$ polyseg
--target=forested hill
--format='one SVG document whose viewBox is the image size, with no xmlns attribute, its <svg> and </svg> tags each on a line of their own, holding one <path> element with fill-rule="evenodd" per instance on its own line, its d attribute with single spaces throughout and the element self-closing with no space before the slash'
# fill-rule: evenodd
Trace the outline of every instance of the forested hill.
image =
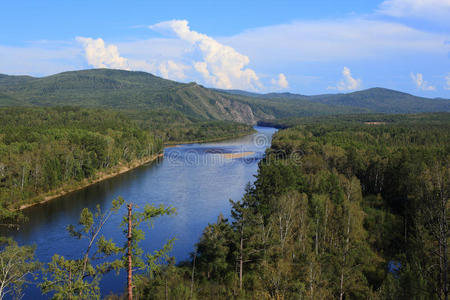
<svg viewBox="0 0 450 300">
<path fill-rule="evenodd" d="M 144 72 L 137 72 L 103 69 L 97 69 L 62 73 L 51 76 L 40 78 L 5 76 L 0 76 L 0 102 L 2 106 L 15 105 L 72 105 L 90 107 L 97 107 L 121 109 L 169 109 L 181 112 L 187 116 L 202 119 L 229 120 L 247 123 L 255 123 L 255 117 L 247 105 L 232 102 L 221 96 L 209 91 L 194 83 L 184 84 L 160 78 Z"/>
<path fill-rule="evenodd" d="M 220 90 L 221 92 L 248 97 L 268 99 L 273 99 L 296 101 L 307 101 L 329 105 L 351 107 L 370 110 L 371 112 L 388 113 L 409 113 L 432 112 L 450 112 L 450 99 L 418 97 L 410 94 L 383 88 L 371 88 L 364 90 L 350 93 L 328 94 L 310 96 L 288 93 L 279 93 L 259 94 L 236 90 Z"/>
<path fill-rule="evenodd" d="M 205 88 L 195 83 L 186 84 L 163 79 L 148 73 L 106 69 L 93 69 L 89 70 L 66 72 L 42 78 L 35 78 L 27 76 L 16 76 L 0 75 L 0 106 L 23 105 L 63 105 L 141 110 L 156 109 L 164 109 L 180 112 L 189 117 L 204 120 L 227 120 L 250 124 L 254 124 L 260 119 L 267 119 L 300 115 L 360 112 L 363 110 L 343 107 L 337 108 L 308 101 L 298 101 L 286 103 L 264 99 L 243 98 Z"/>
<path fill-rule="evenodd" d="M 141 110 L 156 109 L 182 113 L 187 117 L 202 120 L 227 120 L 250 124 L 256 124 L 258 120 L 284 118 L 304 116 L 359 113 L 375 112 L 408 113 L 427 111 L 450 111 L 450 100 L 422 98 L 386 89 L 373 89 L 346 94 L 307 96 L 285 93 L 257 94 L 240 91 L 228 91 L 209 89 L 195 83 L 186 84 L 168 80 L 143 72 L 103 69 L 86 70 L 66 72 L 41 78 L 26 76 L 18 76 L 0 75 L 0 106 L 28 106 L 32 105 L 43 106 L 63 105 Z"/>
<path fill-rule="evenodd" d="M 291 127 L 308 125 L 315 126 L 319 126 L 325 122 L 329 122 L 343 124 L 349 124 L 384 125 L 393 125 L 401 123 L 405 126 L 408 125 L 412 126 L 413 125 L 422 123 L 433 124 L 439 124 L 447 122 L 450 120 L 450 112 L 433 112 L 435 113 L 411 114 L 386 114 L 378 113 L 372 114 L 346 115 L 319 116 L 299 117 L 271 120 L 263 120 L 258 123 L 261 126 L 275 127 L 281 129 L 291 128 Z"/>
</svg>

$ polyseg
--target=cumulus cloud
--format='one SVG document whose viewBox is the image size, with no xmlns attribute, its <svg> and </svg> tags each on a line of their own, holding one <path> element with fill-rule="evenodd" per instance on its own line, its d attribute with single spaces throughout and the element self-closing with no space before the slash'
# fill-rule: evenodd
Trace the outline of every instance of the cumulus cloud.
<svg viewBox="0 0 450 300">
<path fill-rule="evenodd" d="M 76 40 L 83 44 L 87 61 L 91 65 L 96 68 L 112 68 L 117 69 L 130 70 L 129 64 L 127 59 L 120 56 L 117 46 L 113 45 L 106 45 L 103 39 L 99 38 L 95 39 L 83 37 L 77 37 Z"/>
<path fill-rule="evenodd" d="M 110 44 L 109 45 L 105 44 L 104 40 L 100 38 L 96 39 L 81 37 L 77 37 L 76 40 L 84 45 L 85 55 L 88 64 L 96 68 L 109 68 L 127 70 L 139 70 L 157 73 L 166 79 L 181 80 L 186 77 L 185 70 L 191 69 L 190 67 L 172 60 L 167 60 L 150 62 L 146 60 L 141 60 L 129 59 L 121 56 L 116 45 Z"/>
<path fill-rule="evenodd" d="M 86 61 L 93 67 L 121 68 L 131 70 L 142 70 L 174 80 L 199 81 L 212 86 L 247 89 L 258 88 L 260 80 L 268 87 L 259 89 L 265 91 L 276 86 L 270 83 L 279 80 L 279 67 L 289 71 L 289 87 L 293 89 L 312 90 L 311 94 L 317 92 L 323 87 L 323 82 L 333 82 L 333 90 L 338 88 L 328 71 L 330 67 L 343 66 L 350 62 L 365 66 L 366 70 L 372 69 L 371 74 L 364 77 L 365 85 L 385 85 L 393 80 L 394 76 L 402 76 L 401 70 L 418 64 L 413 59 L 420 57 L 420 63 L 433 66 L 434 74 L 447 74 L 448 70 L 442 62 L 448 60 L 450 49 L 450 32 L 445 30 L 431 31 L 414 23 L 400 24 L 398 20 L 393 21 L 379 15 L 373 15 L 369 18 L 365 16 L 337 19 L 308 20 L 250 29 L 228 37 L 212 37 L 191 30 L 186 22 L 168 21 L 150 27 L 166 35 L 158 38 L 154 37 L 143 40 L 125 40 L 111 45 L 108 41 L 86 37 L 68 41 L 11 46 L 0 45 L 0 73 L 46 75 L 67 70 L 81 69 L 86 67 Z M 305 80 L 297 71 L 302 70 L 321 79 Z M 384 65 L 394 64 L 387 76 L 380 76 Z M 382 79 L 375 83 L 372 75 Z M 440 83 L 442 90 L 448 79 Z M 389 87 L 396 88 L 396 82 Z M 414 28 L 406 24 L 415 24 Z M 253 70 L 262 71 L 257 74 Z"/>
<path fill-rule="evenodd" d="M 353 90 L 360 89 L 362 83 L 361 79 L 357 79 L 353 78 L 350 70 L 348 67 L 344 67 L 342 72 L 342 76 L 343 76 L 341 80 L 337 85 L 336 87 L 332 87 L 328 89 L 336 89 L 342 91 L 348 91 Z"/>
<path fill-rule="evenodd" d="M 380 4 L 378 11 L 380 13 L 394 17 L 401 18 L 408 18 L 408 17 L 425 19 L 433 21 L 444 21 L 448 23 L 450 22 L 450 0 L 387 0 Z"/>
<path fill-rule="evenodd" d="M 181 63 L 177 63 L 171 60 L 168 60 L 168 61 L 160 63 L 158 69 L 162 77 L 167 79 L 182 80 L 186 78 L 186 76 L 185 71 L 190 69 L 190 67 Z"/>
<path fill-rule="evenodd" d="M 258 77 L 252 69 L 246 67 L 250 61 L 248 57 L 238 52 L 230 46 L 223 45 L 214 39 L 204 34 L 191 30 L 186 20 L 173 20 L 162 22 L 148 27 L 163 34 L 173 34 L 178 38 L 191 44 L 201 55 L 202 60 L 193 62 L 194 69 L 200 74 L 207 83 L 215 87 L 229 89 L 235 88 L 242 89 L 259 90 L 262 86 Z"/>
<path fill-rule="evenodd" d="M 446 77 L 445 76 L 446 84 L 444 88 L 448 90 L 450 90 L 450 73 L 448 73 Z"/>
<path fill-rule="evenodd" d="M 122 56 L 120 54 L 117 46 L 113 44 L 106 44 L 102 38 L 95 39 L 83 37 L 77 37 L 76 40 L 83 45 L 85 53 L 85 57 L 89 65 L 93 66 L 95 68 L 107 68 L 127 70 L 138 70 L 150 72 L 155 72 L 157 69 L 156 64 L 143 60 L 129 59 Z"/>
<path fill-rule="evenodd" d="M 289 86 L 286 76 L 282 73 L 280 73 L 277 79 L 272 79 L 271 81 L 272 85 L 276 86 L 280 88 L 284 89 L 288 88 L 288 84 Z"/>
<path fill-rule="evenodd" d="M 423 79 L 423 74 L 419 73 L 415 74 L 411 73 L 410 75 L 417 88 L 424 91 L 435 91 L 436 89 L 435 87 L 428 84 L 428 82 Z"/>
</svg>

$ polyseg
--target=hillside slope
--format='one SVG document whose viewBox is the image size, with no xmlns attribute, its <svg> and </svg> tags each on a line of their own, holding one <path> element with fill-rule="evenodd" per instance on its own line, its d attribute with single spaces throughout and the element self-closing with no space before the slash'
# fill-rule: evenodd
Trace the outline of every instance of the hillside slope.
<svg viewBox="0 0 450 300">
<path fill-rule="evenodd" d="M 87 70 L 66 72 L 46 77 L 38 78 L 27 76 L 18 76 L 0 75 L 0 106 L 32 105 L 43 106 L 63 105 L 110 108 L 142 111 L 159 109 L 180 112 L 190 118 L 202 120 L 227 120 L 250 124 L 256 124 L 257 120 L 306 115 L 364 112 L 364 110 L 341 106 L 326 105 L 305 100 L 293 100 L 282 101 L 275 99 L 267 99 L 236 95 L 205 88 L 195 83 L 185 84 L 163 79 L 148 73 L 106 69 Z"/>
<path fill-rule="evenodd" d="M 151 110 L 161 110 L 177 112 L 196 120 L 226 120 L 255 125 L 260 120 L 264 120 L 305 116 L 377 112 L 400 113 L 450 111 L 450 101 L 443 99 L 429 99 L 385 89 L 373 89 L 346 94 L 307 96 L 285 93 L 259 94 L 233 90 L 229 91 L 209 89 L 195 83 L 186 84 L 164 79 L 145 72 L 141 72 L 105 69 L 93 69 L 67 72 L 40 78 L 21 76 L 0 75 L 0 106 L 60 106 L 64 105 L 90 107 L 98 107 L 140 111 Z"/>
<path fill-rule="evenodd" d="M 432 112 L 450 112 L 450 99 L 446 99 L 438 98 L 434 99 L 415 96 L 410 94 L 383 88 L 372 88 L 344 94 L 327 94 L 310 96 L 288 93 L 255 94 L 237 90 L 223 91 L 234 95 L 241 95 L 250 96 L 256 98 L 272 99 L 296 101 L 307 101 L 329 105 L 359 108 L 381 113 L 409 113 Z"/>
<path fill-rule="evenodd" d="M 255 123 L 255 117 L 248 105 L 240 102 L 231 102 L 209 90 L 205 89 L 194 83 L 184 84 L 168 80 L 143 72 L 136 72 L 102 69 L 95 69 L 62 73 L 42 78 L 36 78 L 21 76 L 14 76 L 0 75 L 0 106 L 21 105 L 70 105 L 90 107 L 101 107 L 138 110 L 145 109 L 172 109 L 183 113 L 191 117 L 201 119 L 212 119 L 238 121 L 245 123 Z"/>
</svg>

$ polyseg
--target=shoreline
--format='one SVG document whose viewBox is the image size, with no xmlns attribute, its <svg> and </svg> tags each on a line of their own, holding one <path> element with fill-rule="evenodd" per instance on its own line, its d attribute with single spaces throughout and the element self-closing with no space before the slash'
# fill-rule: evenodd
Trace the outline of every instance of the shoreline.
<svg viewBox="0 0 450 300">
<path fill-rule="evenodd" d="M 232 153 L 226 153 L 220 154 L 226 159 L 235 159 L 250 156 L 255 154 L 255 152 L 254 152 L 246 151 L 248 152 Z"/>
<path fill-rule="evenodd" d="M 224 137 L 213 139 L 196 141 L 178 142 L 173 142 L 165 143 L 164 146 L 163 152 L 145 159 L 138 160 L 124 165 L 118 165 L 108 172 L 100 172 L 97 174 L 95 179 L 85 179 L 77 184 L 75 187 L 68 188 L 64 186 L 32 198 L 26 203 L 22 204 L 14 210 L 21 211 L 31 207 L 45 203 L 68 194 L 85 188 L 100 182 L 114 177 L 127 172 L 144 165 L 152 162 L 164 156 L 164 148 L 176 147 L 183 144 L 206 143 L 244 137 L 252 134 L 256 131 L 252 132 L 244 133 L 232 136 Z M 42 200 L 38 200 L 39 198 L 43 198 Z"/>
<path fill-rule="evenodd" d="M 50 191 L 45 194 L 30 199 L 30 203 L 23 204 L 16 210 L 20 211 L 31 207 L 45 203 L 68 194 L 85 188 L 100 182 L 114 177 L 132 170 L 144 165 L 151 163 L 164 156 L 164 152 L 159 154 L 154 155 L 148 158 L 134 161 L 128 164 L 115 166 L 110 172 L 99 172 L 96 176 L 97 178 L 91 180 L 85 179 L 82 181 L 75 187 L 65 190 L 65 187 Z M 33 203 L 32 201 L 36 199 L 42 197 L 44 199 Z"/>
<path fill-rule="evenodd" d="M 254 129 L 253 131 L 239 134 L 231 136 L 216 138 L 203 140 L 189 141 L 176 141 L 163 143 L 165 147 L 175 147 L 179 145 L 190 144 L 198 144 L 214 142 L 223 141 L 230 139 L 232 139 L 244 137 L 255 133 L 256 132 Z"/>
</svg>

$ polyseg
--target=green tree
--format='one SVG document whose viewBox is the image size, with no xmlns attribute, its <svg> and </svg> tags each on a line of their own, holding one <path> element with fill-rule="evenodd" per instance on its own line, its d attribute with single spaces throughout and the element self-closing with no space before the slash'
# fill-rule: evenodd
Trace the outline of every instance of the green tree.
<svg viewBox="0 0 450 300">
<path fill-rule="evenodd" d="M 22 297 L 22 290 L 29 282 L 31 278 L 39 268 L 40 264 L 34 259 L 35 247 L 29 246 L 18 246 L 17 243 L 10 238 L 0 236 L 0 299 L 3 299 L 7 296 L 13 297 L 19 299 Z M 0 205 L 0 227 L 15 228 L 19 229 L 19 223 L 27 220 L 21 212 L 8 209 Z"/>
<path fill-rule="evenodd" d="M 52 261 L 47 266 L 44 270 L 44 276 L 43 281 L 40 286 L 43 293 L 48 293 L 53 292 L 53 299 L 100 299 L 99 283 L 103 275 L 113 270 L 119 271 L 122 266 L 121 260 L 117 259 L 95 264 L 94 261 L 107 258 L 120 253 L 123 249 L 117 246 L 111 240 L 107 240 L 101 233 L 101 230 L 112 214 L 117 213 L 124 201 L 121 197 L 112 201 L 112 207 L 106 212 L 102 212 L 98 204 L 95 213 L 91 212 L 88 208 L 84 208 L 81 213 L 78 226 L 70 225 L 67 228 L 70 235 L 78 239 L 87 239 L 87 246 L 83 257 L 74 260 L 70 260 L 56 254 L 52 257 Z M 94 245 L 96 246 L 94 253 L 92 253 Z"/>
<path fill-rule="evenodd" d="M 147 223 L 149 227 L 153 226 L 154 219 L 160 216 L 171 215 L 176 212 L 175 208 L 162 205 L 157 207 L 148 204 L 144 206 L 143 210 L 132 212 L 132 208 L 139 208 L 135 205 L 127 203 L 128 213 L 123 219 L 121 226 L 127 241 L 122 249 L 124 254 L 122 264 L 127 270 L 127 289 L 128 299 L 134 299 L 133 290 L 135 286 L 143 287 L 143 281 L 146 281 L 146 277 L 153 278 L 160 270 L 160 264 L 169 259 L 168 253 L 171 251 L 175 238 L 170 239 L 161 249 L 151 253 L 144 253 L 143 249 L 139 247 L 140 242 L 145 239 L 145 233 L 141 226 L 142 223 Z M 135 296 L 139 299 L 144 296 L 138 292 L 143 288 L 139 288 Z M 133 277 L 133 275 L 136 271 L 140 272 L 145 271 L 145 276 L 139 273 Z"/>
<path fill-rule="evenodd" d="M 2 249 L 0 253 L 0 299 L 3 299 L 7 296 L 13 297 L 21 300 L 22 292 L 22 288 L 29 282 L 30 278 L 39 267 L 39 263 L 34 260 L 34 255 L 35 249 L 31 246 L 19 246 L 13 241 L 9 241 Z"/>
</svg>

